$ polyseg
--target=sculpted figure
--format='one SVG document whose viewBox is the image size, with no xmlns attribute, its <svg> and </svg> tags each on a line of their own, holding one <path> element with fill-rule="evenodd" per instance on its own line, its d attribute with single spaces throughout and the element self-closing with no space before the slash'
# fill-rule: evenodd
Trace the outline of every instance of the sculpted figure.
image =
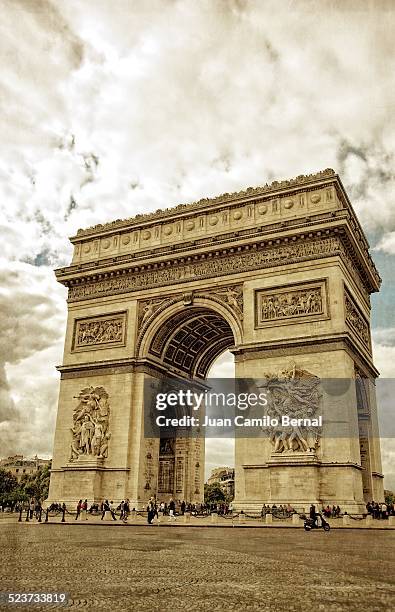
<svg viewBox="0 0 395 612">
<path fill-rule="evenodd" d="M 319 378 L 303 370 L 297 370 L 295 364 L 291 368 L 279 371 L 277 375 L 266 375 L 267 381 L 266 386 L 270 392 L 271 401 L 269 402 L 268 415 L 278 420 L 279 425 L 272 427 L 270 440 L 273 446 L 273 453 L 279 453 L 315 451 L 319 444 L 320 428 L 311 426 L 287 425 L 282 425 L 282 415 L 287 416 L 291 419 L 314 419 L 320 404 Z"/>
<path fill-rule="evenodd" d="M 228 287 L 226 291 L 226 298 L 229 305 L 239 310 L 239 306 L 237 300 L 238 292 L 230 287 Z"/>
<path fill-rule="evenodd" d="M 78 457 L 81 451 L 80 450 L 81 426 L 77 426 L 77 428 L 71 428 L 71 432 L 73 437 L 72 439 L 71 446 L 71 453 L 70 460 L 72 460 Z"/>
<path fill-rule="evenodd" d="M 94 421 L 94 430 L 92 438 L 91 448 L 94 455 L 98 455 L 100 454 L 100 450 L 101 444 L 103 437 L 103 428 L 101 424 L 97 421 Z"/>
<path fill-rule="evenodd" d="M 82 451 L 87 454 L 91 454 L 91 442 L 93 434 L 94 426 L 88 415 L 85 415 L 81 427 L 81 439 L 80 444 Z"/>
<path fill-rule="evenodd" d="M 143 313 L 143 317 L 141 322 L 141 326 L 143 326 L 147 320 L 151 317 L 154 312 L 155 303 L 151 300 L 145 305 Z"/>
<path fill-rule="evenodd" d="M 107 457 L 108 451 L 108 442 L 111 436 L 108 430 L 109 426 L 110 408 L 108 400 L 108 395 L 103 387 L 90 387 L 81 390 L 77 398 L 79 402 L 73 412 L 73 426 L 70 431 L 72 435 L 70 461 L 75 461 L 80 455 L 94 455 L 100 457 Z"/>
<path fill-rule="evenodd" d="M 99 457 L 107 458 L 108 456 L 108 445 L 111 434 L 107 433 L 102 440 L 99 452 Z"/>
</svg>

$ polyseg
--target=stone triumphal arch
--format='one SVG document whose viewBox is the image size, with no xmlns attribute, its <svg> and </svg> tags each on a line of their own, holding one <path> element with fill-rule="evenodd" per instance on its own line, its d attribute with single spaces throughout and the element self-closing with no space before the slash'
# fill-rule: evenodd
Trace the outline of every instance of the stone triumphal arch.
<svg viewBox="0 0 395 612">
<path fill-rule="evenodd" d="M 297 507 L 312 503 L 339 504 L 350 512 L 360 512 L 368 499 L 382 499 L 383 493 L 374 382 L 378 374 L 372 362 L 370 327 L 370 294 L 379 290 L 380 278 L 369 255 L 368 244 L 338 175 L 330 169 L 319 173 L 138 216 L 79 231 L 72 239 L 74 253 L 71 265 L 56 271 L 57 280 L 68 287 L 68 318 L 60 390 L 49 498 L 53 501 L 74 502 L 82 497 L 90 500 L 130 498 L 133 507 L 142 507 L 153 494 L 165 500 L 171 497 L 196 502 L 203 499 L 204 465 L 204 440 L 197 438 L 157 439 L 144 437 L 143 390 L 146 377 L 204 380 L 213 361 L 228 348 L 235 356 L 236 377 L 261 378 L 265 374 L 298 372 L 306 382 L 320 378 L 353 380 L 353 384 L 323 398 L 324 432 L 313 448 L 292 438 L 235 439 L 235 507 L 254 510 L 264 503 L 290 503 Z M 344 436 L 330 435 L 333 423 L 342 423 Z"/>
</svg>

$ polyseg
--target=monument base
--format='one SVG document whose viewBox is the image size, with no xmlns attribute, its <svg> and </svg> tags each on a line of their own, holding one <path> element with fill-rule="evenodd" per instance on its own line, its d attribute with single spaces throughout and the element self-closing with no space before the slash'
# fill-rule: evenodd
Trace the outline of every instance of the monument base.
<svg viewBox="0 0 395 612">
<path fill-rule="evenodd" d="M 342 513 L 346 512 L 353 515 L 360 515 L 366 512 L 365 503 L 363 498 L 360 475 L 360 466 L 352 462 L 336 463 L 321 461 L 313 450 L 295 453 L 291 452 L 278 454 L 272 453 L 269 460 L 263 465 L 245 465 L 243 470 L 244 492 L 242 486 L 233 503 L 234 510 L 259 514 L 264 504 L 269 507 L 290 506 L 301 513 L 308 513 L 311 504 L 315 505 L 317 512 L 328 506 L 339 506 Z"/>
<path fill-rule="evenodd" d="M 89 505 L 108 499 L 117 504 L 126 497 L 125 492 L 129 469 L 125 468 L 104 467 L 105 459 L 91 455 L 81 456 L 58 469 L 52 469 L 49 496 L 45 504 L 58 503 L 66 503 L 68 508 L 77 504 L 80 499 L 87 499 Z"/>
</svg>

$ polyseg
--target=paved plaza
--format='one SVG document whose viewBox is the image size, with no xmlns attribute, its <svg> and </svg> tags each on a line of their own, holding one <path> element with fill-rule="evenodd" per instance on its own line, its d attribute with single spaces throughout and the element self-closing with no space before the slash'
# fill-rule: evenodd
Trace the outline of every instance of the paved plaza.
<svg viewBox="0 0 395 612">
<path fill-rule="evenodd" d="M 352 529 L 305 533 L 303 529 L 201 528 L 190 526 L 147 526 L 50 524 L 1 522 L 0 535 L 2 555 L 0 569 L 1 591 L 64 591 L 70 596 L 68 607 L 72 609 L 146 612 L 154 610 L 173 611 L 190 610 L 194 611 L 265 610 L 272 612 L 288 610 L 305 612 L 351 610 L 378 611 L 391 610 L 395 595 L 395 577 L 393 566 L 395 535 L 393 530 L 373 531 Z M 18 609 L 47 610 L 50 606 L 35 605 Z"/>
</svg>

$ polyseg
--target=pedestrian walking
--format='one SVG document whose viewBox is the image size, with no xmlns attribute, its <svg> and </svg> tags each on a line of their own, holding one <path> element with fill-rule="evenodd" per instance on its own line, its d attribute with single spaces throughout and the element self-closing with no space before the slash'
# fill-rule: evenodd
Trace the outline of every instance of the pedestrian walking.
<svg viewBox="0 0 395 612">
<path fill-rule="evenodd" d="M 155 501 L 152 497 L 150 499 L 147 506 L 147 520 L 148 524 L 152 524 L 153 520 L 157 514 L 157 511 Z"/>
<path fill-rule="evenodd" d="M 175 503 L 173 499 L 171 499 L 168 506 L 169 510 L 169 517 L 168 521 L 176 520 L 175 511 Z"/>
<path fill-rule="evenodd" d="M 80 499 L 77 505 L 76 510 L 76 515 L 75 519 L 76 521 L 79 517 L 81 512 L 82 506 L 82 499 Z"/>
<path fill-rule="evenodd" d="M 112 501 L 110 502 L 106 499 L 103 503 L 102 510 L 102 514 L 101 519 L 102 521 L 108 511 L 110 514 L 113 520 L 117 520 L 116 519 L 112 506 Z"/>
<path fill-rule="evenodd" d="M 128 518 L 130 511 L 130 503 L 129 499 L 126 499 L 123 506 L 123 510 L 122 519 L 124 523 L 127 523 Z"/>
<path fill-rule="evenodd" d="M 35 516 L 36 520 L 38 520 L 40 515 L 40 513 L 42 509 L 41 502 L 39 500 L 36 502 L 35 509 Z"/>
<path fill-rule="evenodd" d="M 85 518 L 85 520 L 88 520 L 88 503 L 86 498 L 82 504 L 82 505 L 81 509 L 83 514 Z"/>
<path fill-rule="evenodd" d="M 109 510 L 113 520 L 117 520 L 115 514 L 113 507 L 113 501 L 111 500 L 109 504 Z"/>
</svg>

